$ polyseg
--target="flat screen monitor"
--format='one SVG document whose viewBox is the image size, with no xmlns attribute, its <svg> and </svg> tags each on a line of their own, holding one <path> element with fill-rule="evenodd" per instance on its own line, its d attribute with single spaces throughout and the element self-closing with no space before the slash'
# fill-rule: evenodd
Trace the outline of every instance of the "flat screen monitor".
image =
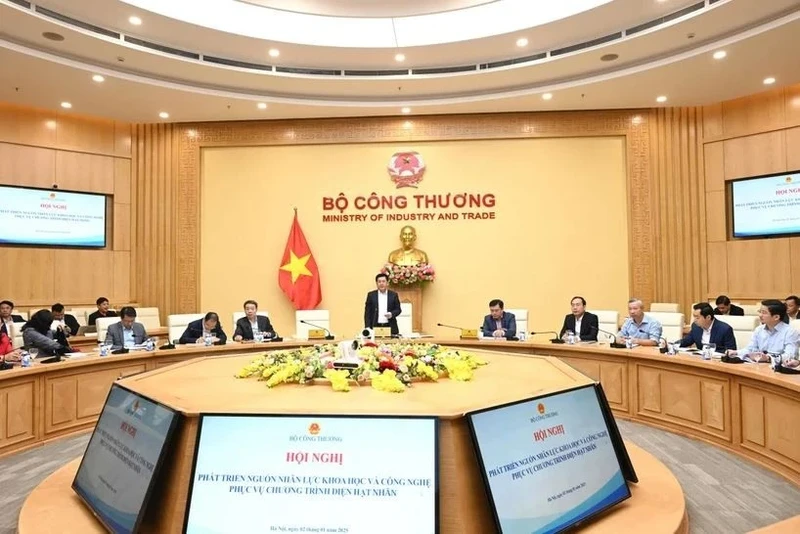
<svg viewBox="0 0 800 534">
<path fill-rule="evenodd" d="M 612 438 L 603 415 L 597 393 L 593 384 L 470 413 L 468 418 L 478 457 L 498 531 L 502 534 L 559 533 L 630 497 L 630 490 L 621 469 Z"/>
<path fill-rule="evenodd" d="M 107 197 L 102 194 L 68 192 L 55 189 L 43 189 L 8 186 L 0 186 L 0 244 L 102 248 L 106 246 L 107 215 L 106 211 Z"/>
<path fill-rule="evenodd" d="M 438 532 L 438 488 L 437 419 L 432 417 L 273 415 L 203 415 L 201 419 L 185 517 L 184 533 L 203 534 L 234 532 L 238 534 L 282 532 L 369 534 L 432 534 Z"/>
<path fill-rule="evenodd" d="M 113 384 L 83 457 L 72 486 L 74 490 L 109 532 L 124 534 L 137 532 L 167 447 L 179 416 L 174 410 L 131 391 L 118 384 Z"/>
<path fill-rule="evenodd" d="M 730 190 L 733 236 L 738 238 L 780 236 L 800 234 L 800 171 L 768 175 L 731 181 Z"/>
</svg>

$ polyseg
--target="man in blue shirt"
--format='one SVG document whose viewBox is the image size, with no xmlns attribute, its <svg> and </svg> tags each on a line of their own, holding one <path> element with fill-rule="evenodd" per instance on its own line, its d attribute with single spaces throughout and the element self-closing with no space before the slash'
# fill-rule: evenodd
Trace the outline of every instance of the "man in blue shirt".
<svg viewBox="0 0 800 534">
<path fill-rule="evenodd" d="M 734 355 L 745 358 L 757 363 L 770 361 L 769 355 L 780 355 L 783 365 L 787 367 L 796 367 L 800 366 L 798 359 L 798 343 L 800 334 L 786 323 L 787 311 L 786 304 L 778 300 L 770 299 L 761 302 L 761 307 L 759 311 L 759 316 L 762 324 L 755 329 L 752 339 L 746 348 L 735 351 L 728 351 L 728 355 Z"/>
<path fill-rule="evenodd" d="M 628 301 L 629 315 L 616 337 L 636 340 L 635 343 L 642 346 L 658 346 L 660 342 L 660 338 L 662 334 L 662 324 L 657 320 L 648 316 L 644 313 L 642 301 L 637 298 L 633 298 Z"/>
</svg>

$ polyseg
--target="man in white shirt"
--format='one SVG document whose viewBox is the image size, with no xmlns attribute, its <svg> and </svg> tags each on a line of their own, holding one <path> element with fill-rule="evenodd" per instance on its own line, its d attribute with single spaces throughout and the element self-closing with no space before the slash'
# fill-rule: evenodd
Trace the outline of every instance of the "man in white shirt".
<svg viewBox="0 0 800 534">
<path fill-rule="evenodd" d="M 397 322 L 397 318 L 402 312 L 398 294 L 394 291 L 388 289 L 388 275 L 381 273 L 375 276 L 375 281 L 377 289 L 369 292 L 366 298 L 364 316 L 364 328 L 386 327 L 390 327 L 392 336 L 399 335 L 399 330 Z"/>
<path fill-rule="evenodd" d="M 759 315 L 762 324 L 756 328 L 749 344 L 746 348 L 736 351 L 728 351 L 728 355 L 746 358 L 757 363 L 770 361 L 770 355 L 779 356 L 784 366 L 789 367 L 800 367 L 800 360 L 798 360 L 798 347 L 800 334 L 786 323 L 787 316 L 785 303 L 778 300 L 769 299 L 762 301 Z"/>
</svg>

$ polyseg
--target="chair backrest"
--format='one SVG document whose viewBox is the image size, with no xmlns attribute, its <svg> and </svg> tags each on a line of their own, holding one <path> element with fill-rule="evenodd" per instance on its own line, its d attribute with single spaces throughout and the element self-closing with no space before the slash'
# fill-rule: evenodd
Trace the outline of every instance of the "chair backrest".
<svg viewBox="0 0 800 534">
<path fill-rule="evenodd" d="M 237 321 L 242 318 L 245 317 L 245 313 L 241 311 L 237 312 L 232 312 L 232 318 L 233 320 L 230 331 L 232 337 L 232 334 L 235 330 Z M 269 317 L 268 311 L 257 311 L 257 316 Z"/>
<path fill-rule="evenodd" d="M 413 323 L 412 316 L 413 307 L 411 303 L 405 302 L 401 304 L 401 314 L 397 317 L 398 329 L 400 335 L 406 337 L 413 333 Z"/>
<path fill-rule="evenodd" d="M 750 343 L 755 329 L 760 323 L 759 317 L 746 315 L 742 316 L 716 315 L 715 319 L 729 324 L 733 329 L 738 349 L 744 348 Z"/>
<path fill-rule="evenodd" d="M 179 339 L 190 322 L 199 319 L 201 319 L 206 315 L 201 313 L 196 313 L 192 314 L 180 314 L 170 315 L 167 317 L 168 339 L 171 342 Z"/>
<path fill-rule="evenodd" d="M 670 341 L 674 341 L 679 340 L 683 337 L 684 317 L 683 313 L 663 312 L 647 312 L 646 315 L 659 321 L 662 325 L 662 336 Z"/>
<path fill-rule="evenodd" d="M 655 302 L 650 304 L 650 312 L 661 312 L 680 313 L 680 305 L 677 303 L 663 303 Z"/>
<path fill-rule="evenodd" d="M 65 313 L 69 314 L 74 316 L 80 325 L 88 325 L 88 316 L 92 313 L 98 309 L 95 307 L 78 307 L 74 308 L 65 310 Z"/>
<path fill-rule="evenodd" d="M 295 338 L 308 340 L 308 331 L 316 327 L 301 323 L 301 319 L 323 328 L 330 330 L 330 314 L 329 310 L 296 310 L 296 323 Z"/>
<path fill-rule="evenodd" d="M 514 314 L 516 322 L 517 329 L 517 333 L 524 332 L 526 335 L 528 332 L 528 309 L 520 309 L 506 308 L 504 311 Z"/>
<path fill-rule="evenodd" d="M 26 323 L 29 318 L 29 312 L 27 311 L 23 311 L 15 309 L 13 310 L 12 311 L 12 315 L 17 315 L 21 316 L 24 320 Z"/>
<path fill-rule="evenodd" d="M 11 340 L 12 346 L 17 349 L 21 348 L 24 344 L 22 336 L 22 327 L 25 323 L 14 322 L 16 323 L 11 323 L 10 328 L 9 336 Z"/>
<path fill-rule="evenodd" d="M 800 332 L 800 318 L 796 319 L 790 319 L 790 327 L 791 327 L 797 331 Z"/>
<path fill-rule="evenodd" d="M 619 312 L 612 310 L 586 310 L 598 316 L 598 323 L 599 329 L 616 334 L 619 329 Z M 606 340 L 610 337 L 602 332 L 598 332 L 598 340 Z"/>
<path fill-rule="evenodd" d="M 104 342 L 106 337 L 108 328 L 111 324 L 116 323 L 120 321 L 120 317 L 101 317 L 96 320 L 97 336 L 98 342 Z"/>
<path fill-rule="evenodd" d="M 738 305 L 743 309 L 745 316 L 758 316 L 761 305 L 759 304 L 742 304 Z"/>
<path fill-rule="evenodd" d="M 135 308 L 137 313 L 136 321 L 142 324 L 147 331 L 154 329 L 161 328 L 159 308 L 157 307 L 144 307 L 140 308 Z"/>
</svg>

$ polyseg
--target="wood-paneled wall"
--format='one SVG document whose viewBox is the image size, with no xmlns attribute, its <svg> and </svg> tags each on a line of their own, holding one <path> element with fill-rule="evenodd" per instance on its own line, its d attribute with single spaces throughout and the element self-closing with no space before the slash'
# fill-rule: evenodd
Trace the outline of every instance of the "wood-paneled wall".
<svg viewBox="0 0 800 534">
<path fill-rule="evenodd" d="M 800 169 L 800 84 L 705 107 L 703 125 L 705 173 L 706 234 L 708 297 L 724 293 L 736 300 L 751 301 L 772 297 L 782 299 L 791 294 L 800 294 L 800 238 L 746 239 L 730 239 L 726 221 L 726 181 L 756 175 Z"/>
<path fill-rule="evenodd" d="M 67 305 L 84 305 L 93 303 L 98 296 L 105 295 L 115 303 L 132 302 L 131 285 L 131 125 L 109 120 L 79 117 L 67 112 L 53 112 L 0 104 L 0 184 L 50 188 L 55 184 L 62 190 L 106 193 L 112 197 L 113 235 L 109 235 L 109 246 L 101 250 L 0 246 L 0 298 L 13 300 L 20 309 L 42 307 L 60 301 Z"/>
</svg>

